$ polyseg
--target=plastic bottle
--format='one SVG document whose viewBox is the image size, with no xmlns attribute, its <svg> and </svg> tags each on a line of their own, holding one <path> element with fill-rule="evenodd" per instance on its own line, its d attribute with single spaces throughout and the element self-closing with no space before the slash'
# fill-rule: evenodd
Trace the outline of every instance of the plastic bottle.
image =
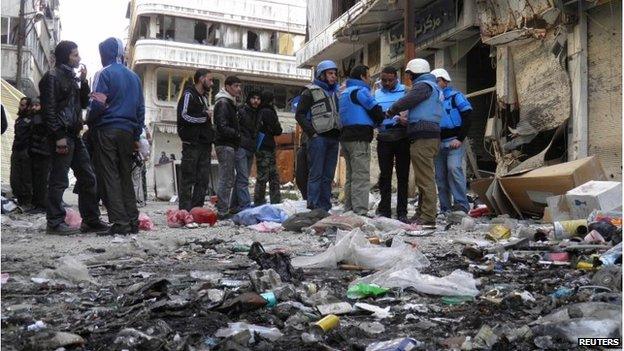
<svg viewBox="0 0 624 351">
<path fill-rule="evenodd" d="M 619 244 L 610 249 L 600 256 L 600 259 L 599 259 L 602 264 L 606 266 L 615 265 L 618 260 L 621 262 L 622 252 L 622 243 L 620 242 Z"/>
</svg>

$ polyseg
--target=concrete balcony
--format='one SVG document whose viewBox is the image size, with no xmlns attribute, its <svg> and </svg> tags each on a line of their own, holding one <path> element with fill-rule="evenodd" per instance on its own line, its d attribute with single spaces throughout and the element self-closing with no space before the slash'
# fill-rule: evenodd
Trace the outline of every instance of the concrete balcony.
<svg viewBox="0 0 624 351">
<path fill-rule="evenodd" d="M 194 44 L 190 44 L 154 39 L 142 39 L 137 41 L 132 58 L 132 68 L 142 65 L 154 65 L 167 67 L 193 69 L 202 68 L 218 71 L 257 77 L 278 79 L 298 83 L 309 81 L 311 77 L 311 70 L 297 68 L 295 57 L 244 50 Z"/>
<path fill-rule="evenodd" d="M 28 96 L 33 97 L 39 95 L 38 84 L 44 72 L 42 72 L 36 63 L 29 48 L 24 46 L 22 65 L 22 75 L 23 93 Z M 1 77 L 12 84 L 15 84 L 16 73 L 17 69 L 17 47 L 14 45 L 1 44 Z"/>
<path fill-rule="evenodd" d="M 220 23 L 226 23 L 250 27 L 274 30 L 291 33 L 306 34 L 306 1 L 298 0 L 170 0 L 136 0 L 131 16 L 132 34 L 135 30 L 137 16 L 157 14 L 185 17 Z"/>
</svg>

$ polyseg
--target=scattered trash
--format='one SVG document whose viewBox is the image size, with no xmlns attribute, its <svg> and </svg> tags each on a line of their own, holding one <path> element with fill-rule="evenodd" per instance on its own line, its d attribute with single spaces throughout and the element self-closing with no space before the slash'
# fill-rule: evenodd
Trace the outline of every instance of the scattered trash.
<svg viewBox="0 0 624 351">
<path fill-rule="evenodd" d="M 600 261 L 603 265 L 607 266 L 612 265 L 619 263 L 621 264 L 622 258 L 622 244 L 621 242 L 618 244 L 610 249 L 600 256 Z"/>
<path fill-rule="evenodd" d="M 340 324 L 340 319 L 338 316 L 330 314 L 324 317 L 315 323 L 314 322 L 314 327 L 313 329 L 318 332 L 326 332 L 335 328 Z"/>
<path fill-rule="evenodd" d="M 287 282 L 294 281 L 301 281 L 303 276 L 303 272 L 300 268 L 296 269 L 292 267 L 289 255 L 283 252 L 267 253 L 259 242 L 254 242 L 249 250 L 248 257 L 259 265 L 260 265 L 261 269 L 274 269 L 280 276 L 282 280 Z"/>
<path fill-rule="evenodd" d="M 366 347 L 365 351 L 405 351 L 417 349 L 425 345 L 424 343 L 412 338 L 398 338 L 392 340 L 380 342 L 376 342 L 371 344 Z"/>
<path fill-rule="evenodd" d="M 268 204 L 260 206 L 246 209 L 234 215 L 232 219 L 235 224 L 239 225 L 243 225 L 247 226 L 257 224 L 261 222 L 274 222 L 281 223 L 285 221 L 288 217 L 285 211 L 279 208 L 274 205 Z"/>
<path fill-rule="evenodd" d="M 359 228 L 363 226 L 367 223 L 365 217 L 359 216 L 352 213 L 348 213 L 340 215 L 332 215 L 321 220 L 315 223 L 312 227 L 317 234 L 323 234 L 328 228 L 332 228 L 349 231 Z"/>
<path fill-rule="evenodd" d="M 2 273 L 0 276 L 0 284 L 6 284 L 8 281 L 10 277 L 10 274 L 8 273 Z"/>
<path fill-rule="evenodd" d="M 47 328 L 47 326 L 43 321 L 39 320 L 40 321 L 37 321 L 33 324 L 27 326 L 27 330 L 30 331 L 39 331 Z"/>
<path fill-rule="evenodd" d="M 173 228 L 180 228 L 185 226 L 194 222 L 193 216 L 185 210 L 169 209 L 166 214 L 167 218 L 167 223 L 168 227 Z"/>
<path fill-rule="evenodd" d="M 352 305 L 346 302 L 339 302 L 337 303 L 327 304 L 316 306 L 320 314 L 324 316 L 332 314 L 335 315 L 339 315 L 351 313 L 353 309 Z"/>
<path fill-rule="evenodd" d="M 370 336 L 372 336 L 383 333 L 385 332 L 385 328 L 384 325 L 379 322 L 365 322 L 358 324 L 358 328 L 362 330 L 365 333 Z"/>
<path fill-rule="evenodd" d="M 266 327 L 257 325 L 249 324 L 242 322 L 237 322 L 233 323 L 228 323 L 228 327 L 219 329 L 215 334 L 216 337 L 221 338 L 226 338 L 237 334 L 243 331 L 251 331 L 249 341 L 250 344 L 255 342 L 254 338 L 254 334 L 257 334 L 262 337 L 272 341 L 275 341 L 284 335 L 277 328 L 271 327 Z"/>
<path fill-rule="evenodd" d="M 383 308 L 373 305 L 365 303 L 355 303 L 355 307 L 359 309 L 367 311 L 372 313 L 375 318 L 380 319 L 389 318 L 393 316 L 393 315 L 390 311 L 390 307 Z"/>
<path fill-rule="evenodd" d="M 509 239 L 511 236 L 511 229 L 506 226 L 496 224 L 498 225 L 493 225 L 490 229 L 488 234 L 486 236 L 487 239 L 491 240 L 496 242 L 505 239 Z"/>
<path fill-rule="evenodd" d="M 300 232 L 305 228 L 310 227 L 319 221 L 329 216 L 329 213 L 322 209 L 315 209 L 311 211 L 293 214 L 286 220 L 282 224 L 283 228 L 288 231 Z"/>
<path fill-rule="evenodd" d="M 382 296 L 386 294 L 390 289 L 380 287 L 379 285 L 373 284 L 369 284 L 359 283 L 349 287 L 347 293 L 347 297 L 351 299 L 359 299 L 361 298 Z"/>
<path fill-rule="evenodd" d="M 200 207 L 196 207 L 191 209 L 190 214 L 193 218 L 194 222 L 200 224 L 206 223 L 212 226 L 217 222 L 217 214 L 213 210 L 205 208 Z"/>
<path fill-rule="evenodd" d="M 153 230 L 155 226 L 154 225 L 153 221 L 145 214 L 144 213 L 140 213 L 138 218 L 139 222 L 139 229 L 142 230 L 149 231 Z"/>
<path fill-rule="evenodd" d="M 279 232 L 284 229 L 280 223 L 270 222 L 268 222 L 264 221 L 257 224 L 248 226 L 249 229 L 255 230 L 259 232 L 270 233 L 274 233 Z"/>
<path fill-rule="evenodd" d="M 458 305 L 462 304 L 466 302 L 470 302 L 474 301 L 474 297 L 472 296 L 444 296 L 446 297 L 442 297 L 441 301 L 446 305 Z"/>
<path fill-rule="evenodd" d="M 74 229 L 76 229 L 80 228 L 82 221 L 82 217 L 81 219 L 80 213 L 72 208 L 66 208 L 65 223 L 70 227 Z"/>
<path fill-rule="evenodd" d="M 59 259 L 57 268 L 53 270 L 47 269 L 41 272 L 39 277 L 35 278 L 58 279 L 62 279 L 77 284 L 84 282 L 96 284 L 95 280 L 89 273 L 88 267 L 83 263 L 71 256 L 66 256 Z"/>
<path fill-rule="evenodd" d="M 216 309 L 225 313 L 235 314 L 239 314 L 245 312 L 252 311 L 261 308 L 265 307 L 267 304 L 267 300 L 262 296 L 256 293 L 252 292 L 248 292 L 240 295 L 234 298 L 225 301 Z"/>
</svg>

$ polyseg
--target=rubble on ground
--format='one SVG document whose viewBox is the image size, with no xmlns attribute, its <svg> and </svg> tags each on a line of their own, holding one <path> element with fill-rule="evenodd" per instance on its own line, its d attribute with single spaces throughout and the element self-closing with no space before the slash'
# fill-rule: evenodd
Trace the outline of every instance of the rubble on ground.
<svg viewBox="0 0 624 351">
<path fill-rule="evenodd" d="M 576 337 L 621 337 L 621 212 L 596 211 L 585 219 L 586 232 L 562 221 L 559 226 L 534 220 L 491 215 L 484 211 L 473 211 L 474 218 L 458 212 L 439 216 L 436 229 L 427 229 L 393 220 L 363 217 L 348 213 L 316 213 L 284 220 L 307 210 L 299 201 L 288 201 L 276 207 L 270 205 L 237 217 L 238 226 L 231 221 L 220 221 L 213 225 L 188 230 L 183 216 L 178 229 L 169 227 L 173 217 L 168 204 L 150 202 L 143 212 L 152 220 L 151 230 L 124 237 L 99 237 L 90 233 L 69 237 L 47 236 L 41 229 L 41 215 L 2 215 L 2 344 L 8 350 L 397 350 L 405 349 L 520 350 L 576 348 Z M 283 223 L 277 232 L 273 224 L 255 225 L 265 223 Z"/>
</svg>

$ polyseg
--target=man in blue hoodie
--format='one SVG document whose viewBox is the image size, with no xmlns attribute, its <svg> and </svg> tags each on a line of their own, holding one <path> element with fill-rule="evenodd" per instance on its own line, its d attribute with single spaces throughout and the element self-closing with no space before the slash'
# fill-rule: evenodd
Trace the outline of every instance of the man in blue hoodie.
<svg viewBox="0 0 624 351">
<path fill-rule="evenodd" d="M 87 118 L 87 122 L 93 134 L 94 142 L 94 161 L 103 192 L 103 200 L 108 212 L 109 221 L 112 225 L 106 235 L 134 233 L 138 233 L 138 213 L 131 172 L 132 168 L 133 153 L 138 149 L 140 136 L 144 127 L 144 101 L 140 78 L 123 64 L 124 47 L 120 39 L 108 38 L 98 46 L 103 67 L 94 77 L 93 91 Z"/>
<path fill-rule="evenodd" d="M 345 157 L 346 165 L 345 200 L 344 211 L 353 211 L 357 215 L 368 215 L 370 184 L 370 144 L 373 139 L 374 127 L 382 122 L 385 115 L 380 105 L 370 93 L 368 67 L 359 65 L 353 68 L 346 82 L 346 88 L 340 96 L 340 115 L 342 128 L 341 133 L 341 142 Z"/>
<path fill-rule="evenodd" d="M 332 61 L 326 60 L 317 64 L 314 82 L 306 86 L 306 89 L 302 92 L 295 116 L 297 122 L 301 127 L 307 139 L 307 146 L 309 169 L 307 200 L 307 205 L 309 209 L 321 208 L 327 211 L 331 210 L 331 197 L 332 183 L 337 163 L 340 132 L 340 120 L 338 108 L 338 102 L 337 65 Z"/>
</svg>

